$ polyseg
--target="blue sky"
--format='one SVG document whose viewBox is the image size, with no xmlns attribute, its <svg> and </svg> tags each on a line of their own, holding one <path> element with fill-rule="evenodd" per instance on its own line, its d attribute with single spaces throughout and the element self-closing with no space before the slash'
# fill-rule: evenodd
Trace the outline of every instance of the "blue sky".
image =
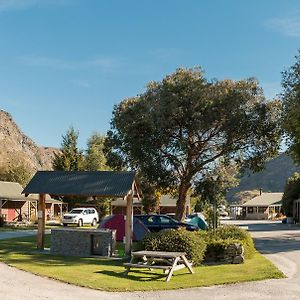
<svg viewBox="0 0 300 300">
<path fill-rule="evenodd" d="M 270 98 L 281 92 L 281 71 L 291 65 L 300 46 L 300 1 L 266 0 L 253 1 L 213 0 L 208 1 L 194 0 L 110 1 L 92 0 L 0 0 L 0 108 L 9 112 L 24 132 L 39 145 L 48 146 L 60 146 L 61 137 L 71 125 L 80 132 L 79 143 L 83 149 L 88 138 L 95 131 L 104 133 L 109 129 L 113 106 L 125 98 L 134 96 L 144 91 L 146 83 L 152 80 L 159 80 L 179 67 L 189 67 L 200 66 L 205 70 L 207 78 L 223 79 L 227 78 L 238 79 L 256 77 L 264 89 L 266 96 Z"/>
</svg>

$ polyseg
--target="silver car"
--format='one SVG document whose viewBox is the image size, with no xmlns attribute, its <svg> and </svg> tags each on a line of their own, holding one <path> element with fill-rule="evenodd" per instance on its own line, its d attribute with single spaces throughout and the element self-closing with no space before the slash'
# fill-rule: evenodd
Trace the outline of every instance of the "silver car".
<svg viewBox="0 0 300 300">
<path fill-rule="evenodd" d="M 90 224 L 94 226 L 98 223 L 99 219 L 99 216 L 97 211 L 93 208 L 74 208 L 69 212 L 63 215 L 63 225 L 66 226 L 69 224 L 77 224 L 78 227 L 80 227 L 84 224 Z"/>
</svg>

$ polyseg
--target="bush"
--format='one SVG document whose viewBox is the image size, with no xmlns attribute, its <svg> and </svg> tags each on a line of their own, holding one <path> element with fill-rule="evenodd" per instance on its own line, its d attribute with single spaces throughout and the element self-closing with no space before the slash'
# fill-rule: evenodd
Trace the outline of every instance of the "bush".
<svg viewBox="0 0 300 300">
<path fill-rule="evenodd" d="M 5 223 L 5 221 L 3 217 L 1 215 L 0 218 L 0 227 L 3 227 Z"/>
<path fill-rule="evenodd" d="M 190 232 L 184 229 L 180 229 L 176 230 L 171 228 L 170 230 L 166 230 L 156 233 L 152 233 L 146 236 L 142 241 L 143 248 L 146 250 L 153 251 L 181 252 L 185 252 L 187 257 L 194 265 L 198 265 L 202 262 L 206 248 L 206 244 L 203 238 L 199 235 L 194 232 Z"/>
<path fill-rule="evenodd" d="M 206 241 L 208 251 L 213 251 L 214 246 L 216 252 L 220 251 L 226 247 L 231 243 L 239 243 L 243 245 L 244 249 L 245 258 L 252 258 L 256 250 L 255 249 L 253 240 L 250 234 L 246 231 L 236 226 L 230 225 L 218 227 L 215 231 L 211 230 L 207 232 L 201 232 L 197 233 Z"/>
</svg>

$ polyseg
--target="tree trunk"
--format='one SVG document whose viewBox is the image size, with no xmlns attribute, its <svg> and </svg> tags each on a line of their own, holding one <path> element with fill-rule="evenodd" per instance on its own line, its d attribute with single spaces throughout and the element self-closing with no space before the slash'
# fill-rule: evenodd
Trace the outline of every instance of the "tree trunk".
<svg viewBox="0 0 300 300">
<path fill-rule="evenodd" d="M 176 213 L 175 217 L 178 221 L 183 222 L 185 217 L 186 211 L 187 196 L 190 186 L 191 188 L 191 183 L 189 182 L 182 182 L 179 188 L 179 194 L 177 202 Z"/>
</svg>

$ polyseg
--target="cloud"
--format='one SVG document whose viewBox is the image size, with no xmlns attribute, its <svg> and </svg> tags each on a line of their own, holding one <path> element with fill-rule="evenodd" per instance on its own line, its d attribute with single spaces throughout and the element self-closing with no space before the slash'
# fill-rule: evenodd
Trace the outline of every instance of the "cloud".
<svg viewBox="0 0 300 300">
<path fill-rule="evenodd" d="M 25 65 L 36 67 L 42 67 L 61 70 L 68 70 L 87 69 L 92 67 L 101 69 L 105 71 L 112 71 L 118 67 L 118 63 L 115 59 L 109 58 L 99 58 L 99 57 L 91 59 L 79 61 L 68 61 L 56 58 L 40 56 L 23 56 L 18 58 L 21 63 Z"/>
<path fill-rule="evenodd" d="M 274 18 L 269 20 L 265 23 L 266 27 L 270 28 L 277 31 L 286 36 L 291 37 L 300 37 L 300 11 L 297 11 L 290 15 L 285 17 L 278 18 Z"/>
</svg>

